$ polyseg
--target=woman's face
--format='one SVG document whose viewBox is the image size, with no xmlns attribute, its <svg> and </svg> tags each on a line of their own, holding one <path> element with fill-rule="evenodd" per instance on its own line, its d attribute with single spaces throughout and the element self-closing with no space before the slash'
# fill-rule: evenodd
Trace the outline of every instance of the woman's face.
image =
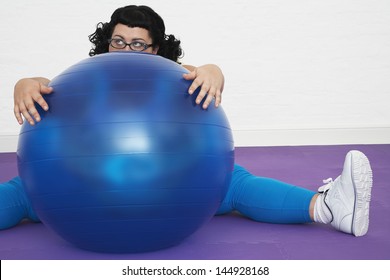
<svg viewBox="0 0 390 280">
<path fill-rule="evenodd" d="M 132 28 L 127 26 L 123 24 L 117 24 L 114 28 L 111 39 L 122 39 L 124 42 L 129 43 L 136 42 L 145 44 L 149 45 L 153 43 L 151 38 L 149 34 L 149 31 L 143 28 L 136 27 Z M 132 51 L 128 45 L 124 49 L 120 49 L 114 48 L 110 43 L 109 48 L 109 52 L 118 51 Z M 149 47 L 143 51 L 148 53 L 157 54 L 158 48 Z"/>
</svg>

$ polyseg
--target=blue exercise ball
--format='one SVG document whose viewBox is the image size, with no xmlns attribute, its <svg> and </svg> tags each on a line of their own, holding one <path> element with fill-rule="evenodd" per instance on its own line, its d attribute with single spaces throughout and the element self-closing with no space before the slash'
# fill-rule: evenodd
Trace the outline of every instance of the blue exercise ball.
<svg viewBox="0 0 390 280">
<path fill-rule="evenodd" d="M 191 82 L 183 79 L 182 74 L 188 72 L 181 65 L 156 55 L 128 52 L 112 52 L 88 58 L 72 66 L 52 80 L 53 93 L 45 97 L 50 109 L 47 113 L 39 109 L 43 120 L 34 126 L 24 124 L 21 129 L 17 151 L 19 172 L 33 206 L 42 222 L 66 240 L 78 247 L 94 251 L 120 253 L 151 251 L 176 245 L 197 230 L 214 215 L 225 195 L 230 181 L 234 163 L 234 145 L 230 127 L 222 107 L 215 108 L 212 103 L 206 111 L 194 103 L 196 96 L 186 94 Z"/>
</svg>

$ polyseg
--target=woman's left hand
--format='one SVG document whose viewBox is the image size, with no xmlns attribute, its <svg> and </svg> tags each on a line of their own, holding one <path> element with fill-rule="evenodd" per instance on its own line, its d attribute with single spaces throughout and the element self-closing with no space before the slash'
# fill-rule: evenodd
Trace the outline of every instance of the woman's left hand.
<svg viewBox="0 0 390 280">
<path fill-rule="evenodd" d="M 223 74 L 221 70 L 217 65 L 211 64 L 207 64 L 199 67 L 185 66 L 184 67 L 191 71 L 189 72 L 191 73 L 183 74 L 183 78 L 187 80 L 194 80 L 189 88 L 188 93 L 191 95 L 200 87 L 199 93 L 196 99 L 196 103 L 200 104 L 205 97 L 205 99 L 202 108 L 206 110 L 214 98 L 215 100 L 215 107 L 219 106 L 221 102 L 221 95 L 223 90 L 224 84 L 224 78 Z"/>
</svg>

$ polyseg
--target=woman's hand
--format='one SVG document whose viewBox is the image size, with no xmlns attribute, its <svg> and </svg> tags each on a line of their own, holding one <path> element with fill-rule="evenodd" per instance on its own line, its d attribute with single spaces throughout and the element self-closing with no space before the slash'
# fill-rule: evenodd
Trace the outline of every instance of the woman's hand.
<svg viewBox="0 0 390 280">
<path fill-rule="evenodd" d="M 189 88 L 188 93 L 192 94 L 200 87 L 199 93 L 196 99 L 196 103 L 200 104 L 204 98 L 206 98 L 203 104 L 203 108 L 206 109 L 215 97 L 215 107 L 219 106 L 221 102 L 221 95 L 223 90 L 224 84 L 224 78 L 223 74 L 221 70 L 217 65 L 212 64 L 209 64 L 198 67 L 188 66 L 183 66 L 191 72 L 183 75 L 184 79 L 189 80 L 194 80 Z"/>
<path fill-rule="evenodd" d="M 48 105 L 44 99 L 42 95 L 52 93 L 53 89 L 52 87 L 48 87 L 49 80 L 45 78 L 25 78 L 20 80 L 15 84 L 14 91 L 14 113 L 17 120 L 19 124 L 23 124 L 23 120 L 22 116 L 28 121 L 30 125 L 33 125 L 41 120 L 40 116 L 35 106 L 35 102 L 38 103 L 46 112 L 49 108 Z"/>
</svg>

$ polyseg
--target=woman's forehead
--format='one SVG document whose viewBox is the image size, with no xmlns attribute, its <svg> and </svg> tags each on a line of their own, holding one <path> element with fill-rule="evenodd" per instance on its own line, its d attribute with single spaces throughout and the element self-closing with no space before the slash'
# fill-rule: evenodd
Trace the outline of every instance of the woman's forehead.
<svg viewBox="0 0 390 280">
<path fill-rule="evenodd" d="M 123 24 L 117 24 L 114 28 L 112 36 L 119 36 L 124 38 L 125 39 L 137 37 L 138 38 L 147 39 L 151 39 L 149 33 L 149 31 L 147 29 L 138 27 L 129 27 Z"/>
</svg>

